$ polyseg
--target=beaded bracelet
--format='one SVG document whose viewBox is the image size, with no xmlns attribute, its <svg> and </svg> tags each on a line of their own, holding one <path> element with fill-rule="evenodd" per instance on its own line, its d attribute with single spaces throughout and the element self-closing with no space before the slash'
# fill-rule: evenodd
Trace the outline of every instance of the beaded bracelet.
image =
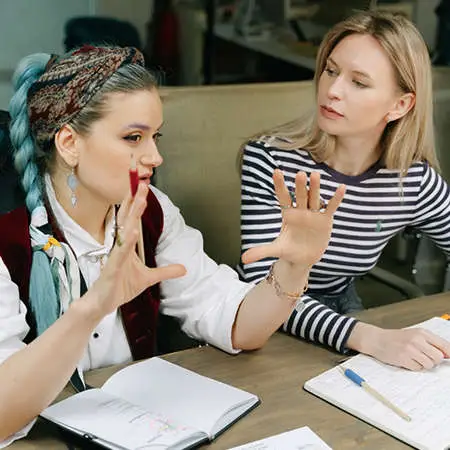
<svg viewBox="0 0 450 450">
<path fill-rule="evenodd" d="M 283 291 L 278 281 L 275 277 L 274 270 L 274 264 L 272 264 L 270 268 L 269 272 L 266 278 L 267 283 L 273 287 L 276 293 L 279 298 L 286 297 L 290 302 L 295 302 L 300 299 L 301 295 L 306 292 L 308 288 L 308 284 L 307 282 L 302 292 L 287 292 Z"/>
</svg>

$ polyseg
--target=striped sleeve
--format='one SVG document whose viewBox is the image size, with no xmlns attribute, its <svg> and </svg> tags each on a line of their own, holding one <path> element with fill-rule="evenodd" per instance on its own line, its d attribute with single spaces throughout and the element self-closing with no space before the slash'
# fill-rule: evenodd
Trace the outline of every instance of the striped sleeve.
<svg viewBox="0 0 450 450">
<path fill-rule="evenodd" d="M 428 165 L 424 165 L 424 170 L 421 183 L 420 191 L 418 196 L 414 219 L 412 221 L 412 225 L 430 237 L 445 253 L 450 254 L 450 190 L 448 185 L 444 179 L 432 168 Z"/>
<path fill-rule="evenodd" d="M 339 314 L 335 312 L 326 306 L 308 296 L 303 296 L 301 300 L 294 309 L 290 317 L 283 326 L 283 330 L 287 333 L 297 336 L 308 341 L 322 344 L 333 348 L 339 352 L 343 353 L 347 350 L 346 345 L 348 339 L 354 327 L 358 322 L 356 319 Z"/>
<path fill-rule="evenodd" d="M 272 242 L 280 233 L 282 217 L 281 212 L 276 196 L 272 177 L 277 165 L 275 161 L 263 146 L 258 144 L 248 144 L 244 151 L 242 169 L 241 194 L 241 252 L 256 246 Z M 260 261 L 242 265 L 241 272 L 246 282 L 257 282 L 264 278 L 275 258 L 267 258 Z"/>
<path fill-rule="evenodd" d="M 272 178 L 273 172 L 278 166 L 268 149 L 258 143 L 249 143 L 244 150 L 242 170 L 241 211 L 241 246 L 243 251 L 255 246 L 272 242 L 279 234 L 282 220 L 281 213 L 276 196 Z M 353 319 L 339 314 L 308 296 L 303 296 L 297 307 L 283 326 L 284 331 L 307 340 L 329 346 L 340 352 L 344 352 L 347 341 L 357 321 Z M 276 259 L 268 258 L 257 262 L 242 265 L 239 270 L 244 279 L 249 282 L 258 282 L 265 278 L 271 265 Z"/>
</svg>

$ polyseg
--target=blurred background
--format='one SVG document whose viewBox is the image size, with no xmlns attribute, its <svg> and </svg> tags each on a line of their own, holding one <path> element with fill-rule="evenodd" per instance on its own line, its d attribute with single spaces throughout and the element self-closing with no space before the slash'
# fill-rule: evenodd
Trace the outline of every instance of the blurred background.
<svg viewBox="0 0 450 450">
<path fill-rule="evenodd" d="M 10 80 L 13 69 L 21 57 L 27 54 L 40 51 L 60 53 L 88 41 L 137 46 L 145 53 L 148 65 L 161 70 L 162 81 L 168 85 L 192 85 L 284 81 L 308 79 L 312 77 L 317 46 L 327 29 L 354 10 L 370 7 L 401 12 L 416 23 L 437 63 L 445 65 L 448 42 L 449 1 L 429 0 L 239 0 L 10 0 L 2 0 L 0 7 L 0 37 L 2 44 L 0 55 L 0 108 L 6 107 L 10 94 Z M 440 59 L 437 51 L 443 52 Z"/>
</svg>

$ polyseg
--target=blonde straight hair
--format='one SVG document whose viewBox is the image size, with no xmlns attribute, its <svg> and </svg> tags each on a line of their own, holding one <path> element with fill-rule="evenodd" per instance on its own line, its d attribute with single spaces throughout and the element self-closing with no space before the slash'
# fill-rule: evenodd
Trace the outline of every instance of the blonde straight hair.
<svg viewBox="0 0 450 450">
<path fill-rule="evenodd" d="M 316 96 L 319 79 L 325 68 L 328 57 L 339 42 L 346 37 L 353 34 L 369 35 L 376 39 L 386 53 L 393 67 L 399 89 L 403 93 L 414 93 L 415 103 L 412 109 L 403 117 L 387 124 L 379 143 L 382 148 L 383 162 L 387 169 L 398 170 L 403 176 L 414 162 L 426 162 L 439 170 L 435 148 L 433 124 L 433 101 L 431 65 L 426 45 L 416 27 L 403 16 L 371 11 L 358 13 L 335 25 L 327 34 L 320 45 L 317 58 L 314 81 Z M 324 132 L 317 125 L 317 111 L 314 113 L 258 134 L 255 138 L 266 141 L 276 142 L 277 147 L 289 150 L 302 148 L 310 152 L 316 161 L 325 162 L 334 151 L 336 141 L 335 137 Z"/>
</svg>

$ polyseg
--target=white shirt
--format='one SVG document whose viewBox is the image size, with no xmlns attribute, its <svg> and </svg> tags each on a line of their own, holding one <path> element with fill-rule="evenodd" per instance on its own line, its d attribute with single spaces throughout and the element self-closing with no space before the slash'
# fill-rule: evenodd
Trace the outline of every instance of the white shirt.
<svg viewBox="0 0 450 450">
<path fill-rule="evenodd" d="M 229 266 L 215 264 L 203 251 L 203 240 L 200 232 L 186 225 L 179 211 L 165 194 L 152 186 L 151 188 L 161 205 L 164 216 L 164 227 L 156 248 L 156 262 L 158 266 L 176 263 L 184 264 L 188 274 L 180 278 L 161 282 L 161 312 L 179 319 L 185 332 L 196 339 L 205 341 L 232 354 L 240 351 L 232 348 L 231 331 L 239 305 L 253 285 L 239 281 L 237 274 Z M 100 244 L 74 221 L 69 216 L 57 201 L 49 178 L 46 179 L 46 189 L 50 205 L 60 228 L 64 233 L 67 241 L 73 250 L 81 271 L 88 287 L 100 276 L 101 260 L 105 261 L 113 243 L 112 233 L 113 227 L 113 217 L 106 225 L 104 246 Z M 117 311 L 103 318 L 92 334 L 79 366 L 84 371 L 115 364 L 131 361 L 132 358 L 120 315 Z M 25 346 L 23 340 L 29 329 L 25 319 L 26 307 L 19 297 L 18 287 L 12 282 L 7 268 L 0 257 L 0 363 L 11 355 Z M 0 443 L 0 448 L 27 434 L 32 424 Z"/>
</svg>

